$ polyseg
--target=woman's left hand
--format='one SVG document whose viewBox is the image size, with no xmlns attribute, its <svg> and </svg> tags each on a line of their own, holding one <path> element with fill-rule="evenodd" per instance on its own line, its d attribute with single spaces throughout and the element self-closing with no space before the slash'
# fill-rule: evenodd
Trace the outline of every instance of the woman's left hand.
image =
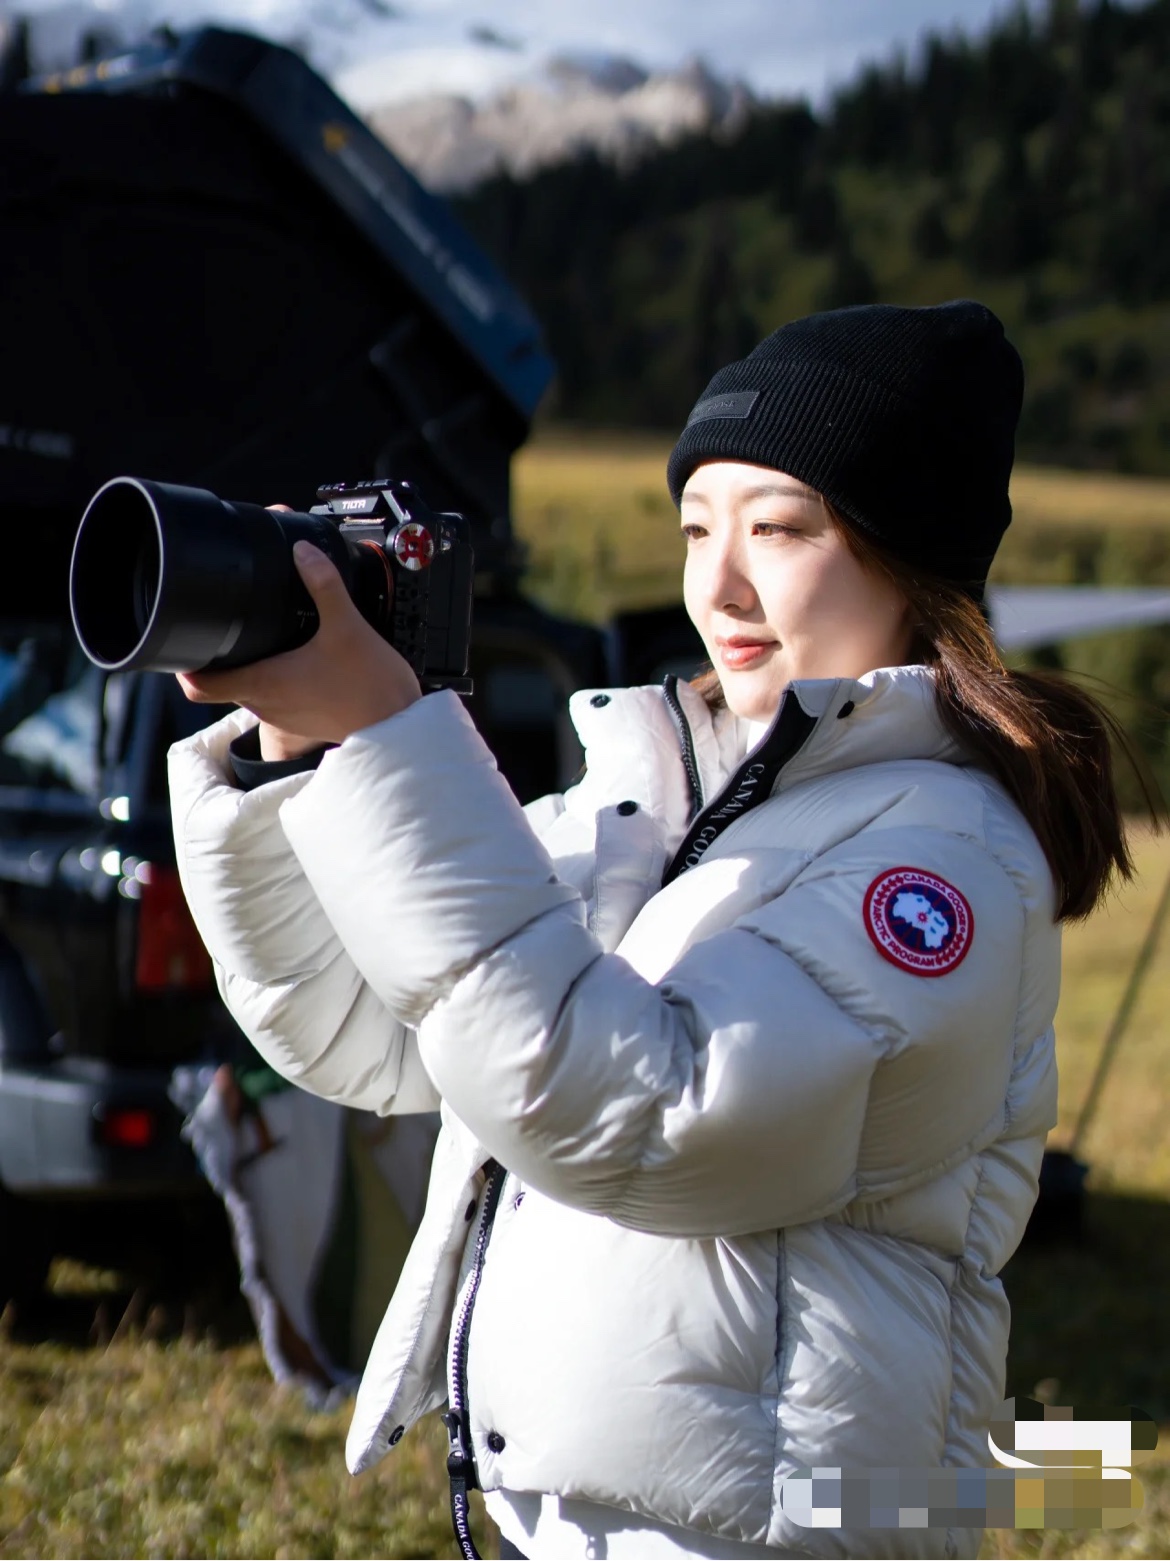
<svg viewBox="0 0 1170 1561">
<path fill-rule="evenodd" d="M 179 673 L 179 681 L 188 699 L 198 702 L 236 703 L 255 713 L 263 723 L 311 743 L 339 743 L 350 734 L 399 713 L 422 696 L 419 682 L 406 660 L 366 622 L 353 603 L 336 568 L 322 552 L 303 540 L 293 546 L 294 564 L 318 610 L 320 624 L 312 639 L 301 647 L 245 666 L 220 672 Z"/>
</svg>

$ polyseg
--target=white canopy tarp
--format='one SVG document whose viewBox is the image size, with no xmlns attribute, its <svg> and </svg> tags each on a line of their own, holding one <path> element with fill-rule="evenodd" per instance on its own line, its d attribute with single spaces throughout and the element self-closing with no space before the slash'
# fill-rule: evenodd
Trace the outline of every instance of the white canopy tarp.
<svg viewBox="0 0 1170 1561">
<path fill-rule="evenodd" d="M 1090 586 L 1052 587 L 991 586 L 987 592 L 992 624 L 999 643 L 1004 650 L 1024 649 L 1118 629 L 1141 627 L 1170 622 L 1170 590 L 1163 588 L 1117 588 Z"/>
</svg>

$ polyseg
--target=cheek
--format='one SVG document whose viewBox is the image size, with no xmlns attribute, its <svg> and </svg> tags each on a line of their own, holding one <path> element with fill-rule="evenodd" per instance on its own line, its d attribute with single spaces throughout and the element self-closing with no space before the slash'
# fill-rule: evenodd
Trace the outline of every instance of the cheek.
<svg viewBox="0 0 1170 1561">
<path fill-rule="evenodd" d="M 701 636 L 705 636 L 705 617 L 703 609 L 703 597 L 700 587 L 699 572 L 692 553 L 688 553 L 684 566 L 682 585 L 684 606 L 689 617 Z"/>
<path fill-rule="evenodd" d="M 855 563 L 853 571 L 845 584 L 844 601 L 845 609 L 853 619 L 858 635 L 884 645 L 904 615 L 904 602 L 900 595 L 885 578 L 873 576 Z"/>
<path fill-rule="evenodd" d="M 898 627 L 904 614 L 901 599 L 888 582 L 867 572 L 851 555 L 820 558 L 806 578 L 799 615 L 801 633 L 809 641 L 815 641 L 818 651 L 830 651 L 845 658 L 842 664 L 865 670 L 872 666 L 886 664 L 895 654 Z"/>
<path fill-rule="evenodd" d="M 872 602 L 874 583 L 842 545 L 834 550 L 828 550 L 816 554 L 810 574 L 810 596 L 820 608 L 837 616 L 855 620 L 858 614 L 864 614 Z"/>
<path fill-rule="evenodd" d="M 817 632 L 817 625 L 833 612 L 834 582 L 821 557 L 813 549 L 789 544 L 782 552 L 779 548 L 771 557 L 765 558 L 757 575 L 757 592 L 769 625 L 787 643 Z"/>
<path fill-rule="evenodd" d="M 823 654 L 845 651 L 850 660 L 864 638 L 873 613 L 872 596 L 853 567 L 853 561 L 813 547 L 792 546 L 768 562 L 766 576 L 759 579 L 760 596 L 770 627 L 798 659 L 797 675 L 818 675 Z"/>
</svg>

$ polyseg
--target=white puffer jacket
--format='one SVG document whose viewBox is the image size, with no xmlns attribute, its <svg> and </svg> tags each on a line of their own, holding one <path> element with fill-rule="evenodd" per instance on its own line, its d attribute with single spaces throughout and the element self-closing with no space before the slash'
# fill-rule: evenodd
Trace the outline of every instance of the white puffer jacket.
<svg viewBox="0 0 1170 1561">
<path fill-rule="evenodd" d="M 733 717 L 713 717 L 695 690 L 643 688 L 575 696 L 571 709 L 588 756 L 581 784 L 522 813 L 455 696 L 433 695 L 328 753 L 318 771 L 241 792 L 228 780 L 226 745 L 251 719 L 238 714 L 172 750 L 172 792 L 182 880 L 233 1013 L 267 1060 L 309 1090 L 381 1113 L 444 1107 L 426 1214 L 365 1372 L 347 1448 L 351 1469 L 369 1468 L 419 1415 L 445 1402 L 450 1351 L 483 1486 L 585 1499 L 722 1537 L 815 1555 L 974 1555 L 972 1530 L 832 1531 L 798 1528 L 781 1509 L 779 1482 L 797 1467 L 988 1465 L 986 1422 L 1002 1396 L 1009 1309 L 996 1274 L 1016 1246 L 1034 1200 L 1045 1133 L 1056 1117 L 1053 1035 L 1060 962 L 1050 874 L 1034 835 L 996 781 L 964 763 L 936 717 L 930 673 L 912 666 L 793 686 L 770 733 L 745 761 Z"/>
</svg>

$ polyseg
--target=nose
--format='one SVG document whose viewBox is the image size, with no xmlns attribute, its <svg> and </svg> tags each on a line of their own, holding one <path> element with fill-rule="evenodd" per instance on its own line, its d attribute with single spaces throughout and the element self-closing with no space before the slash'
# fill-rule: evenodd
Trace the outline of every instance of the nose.
<svg viewBox="0 0 1170 1561">
<path fill-rule="evenodd" d="M 715 545 L 708 554 L 709 574 L 706 583 L 706 592 L 709 605 L 713 609 L 730 613 L 738 616 L 749 612 L 755 607 L 757 598 L 741 549 L 741 539 L 733 528 L 725 528 L 714 540 Z"/>
</svg>

